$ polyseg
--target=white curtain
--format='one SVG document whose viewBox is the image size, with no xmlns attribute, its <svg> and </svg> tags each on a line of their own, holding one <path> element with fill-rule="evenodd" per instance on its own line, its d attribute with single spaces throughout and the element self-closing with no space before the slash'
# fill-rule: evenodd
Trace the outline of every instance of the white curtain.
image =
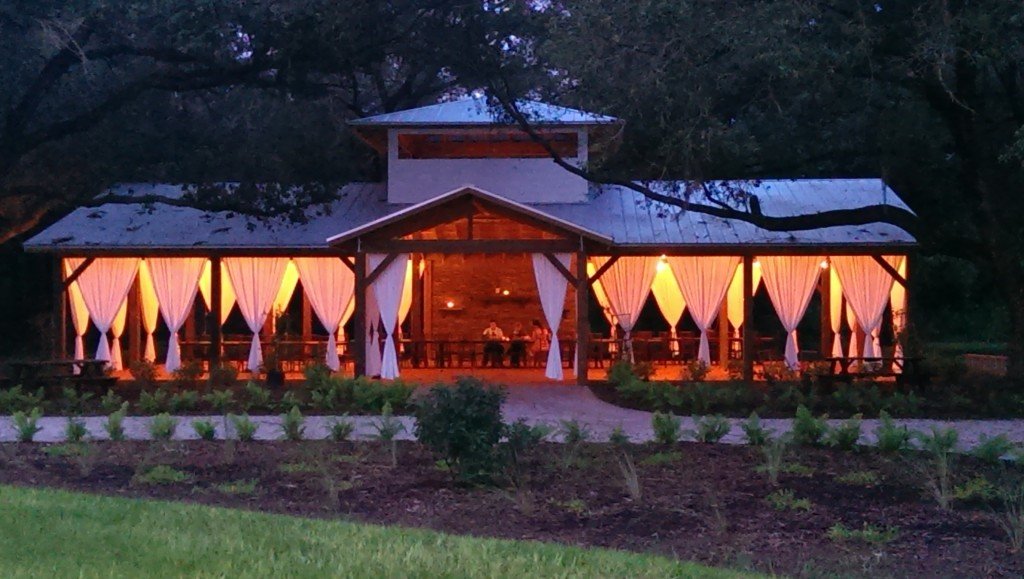
<svg viewBox="0 0 1024 579">
<path fill-rule="evenodd" d="M 744 275 L 743 272 L 743 265 L 741 262 L 736 268 L 734 275 L 728 289 L 726 303 L 727 318 L 733 329 L 735 338 L 740 338 L 741 334 L 741 328 L 745 321 L 745 316 L 743 294 Z M 761 282 L 761 275 L 760 264 L 758 263 L 752 267 L 752 291 L 751 296 L 755 295 L 758 288 Z"/>
<path fill-rule="evenodd" d="M 286 312 L 299 280 L 299 273 L 293 261 L 289 259 L 276 296 L 275 297 L 270 311 L 272 315 L 272 324 L 271 328 L 276 331 L 277 316 Z"/>
<path fill-rule="evenodd" d="M 708 366 L 711 362 L 709 342 L 707 333 L 719 310 L 734 274 L 739 258 L 735 256 L 670 256 L 668 260 L 689 309 L 690 313 L 701 332 L 698 359 Z"/>
<path fill-rule="evenodd" d="M 556 380 L 561 380 L 564 378 L 558 336 L 558 332 L 564 306 L 568 282 L 564 275 L 551 263 L 545 255 L 536 253 L 532 255 L 533 266 L 540 302 L 551 333 L 551 338 L 545 372 L 545 377 Z M 571 255 L 567 253 L 557 253 L 554 257 L 568 270 L 571 263 Z"/>
<path fill-rule="evenodd" d="M 220 325 L 224 324 L 236 302 L 236 296 L 228 273 L 223 260 L 221 263 L 221 306 Z M 199 286 L 200 293 L 207 309 L 212 311 L 213 307 L 212 302 L 212 279 L 211 268 L 212 262 L 207 261 L 200 279 Z"/>
<path fill-rule="evenodd" d="M 253 334 L 247 365 L 249 371 L 258 371 L 263 359 L 259 336 L 260 331 L 266 320 L 281 285 L 283 276 L 289 262 L 288 258 L 274 257 L 228 257 L 223 260 L 236 295 L 239 308 Z"/>
<path fill-rule="evenodd" d="M 410 257 L 407 261 L 404 284 L 398 312 L 398 325 L 396 330 L 398 338 L 402 339 L 402 325 L 406 319 L 411 309 L 412 304 L 413 276 L 413 261 Z M 400 349 L 405 347 L 400 344 Z"/>
<path fill-rule="evenodd" d="M 354 276 L 350 269 L 337 258 L 298 258 L 294 259 L 305 292 L 315 313 L 327 332 L 328 338 L 325 364 L 335 371 L 340 370 L 340 362 L 337 349 L 336 334 L 343 315 L 352 299 L 354 291 Z"/>
<path fill-rule="evenodd" d="M 120 339 L 124 332 L 126 323 L 127 307 L 127 297 L 122 303 L 111 325 L 110 333 L 111 335 L 111 351 L 110 368 L 114 370 L 121 370 L 124 368 L 122 351 Z"/>
<path fill-rule="evenodd" d="M 792 370 L 799 367 L 797 326 L 803 317 L 814 291 L 821 269 L 822 256 L 768 256 L 760 258 L 761 267 L 764 283 L 777 313 L 787 333 L 785 349 L 785 361 Z"/>
<path fill-rule="evenodd" d="M 632 358 L 631 332 L 650 292 L 652 283 L 657 272 L 658 257 L 652 256 L 640 256 L 638 257 L 621 257 L 610 266 L 601 276 L 602 286 L 617 321 L 624 331 L 625 347 Z M 611 258 L 605 257 L 593 257 L 595 264 L 599 270 Z"/>
<path fill-rule="evenodd" d="M 865 358 L 869 358 L 881 356 L 878 340 L 884 309 L 888 304 L 894 279 L 870 256 L 835 256 L 831 261 L 843 286 L 844 293 L 866 335 L 863 348 Z M 898 265 L 896 256 L 886 256 L 882 259 L 894 266 Z"/>
<path fill-rule="evenodd" d="M 593 289 L 595 297 L 602 310 L 602 314 L 608 322 L 610 326 L 609 337 L 613 340 L 609 345 L 609 352 L 617 352 L 617 347 L 614 341 L 616 336 L 617 322 L 600 279 L 596 279 L 591 285 Z M 588 259 L 587 268 L 588 277 L 593 277 L 597 269 L 593 262 Z"/>
<path fill-rule="evenodd" d="M 842 285 L 834 267 L 830 267 L 829 293 L 830 323 L 832 333 L 833 331 L 832 353 L 832 357 L 843 357 L 843 351 L 841 342 L 842 318 L 843 310 L 842 301 L 843 297 L 842 290 Z"/>
<path fill-rule="evenodd" d="M 651 290 L 659 309 L 670 328 L 670 350 L 676 354 L 679 350 L 677 327 L 685 310 L 686 304 L 675 278 L 668 264 L 659 261 L 656 266 L 656 273 L 651 286 Z"/>
<path fill-rule="evenodd" d="M 180 349 L 178 333 L 192 309 L 200 278 L 206 262 L 206 258 L 194 257 L 186 258 L 147 258 L 149 271 L 160 306 L 160 313 L 170 333 L 167 355 L 165 362 L 165 371 L 172 372 L 181 367 Z"/>
<path fill-rule="evenodd" d="M 82 295 L 77 280 L 68 285 L 68 296 L 70 304 L 70 313 L 73 327 L 75 332 L 74 349 L 74 360 L 84 359 L 84 337 L 88 330 L 89 320 L 89 312 Z M 73 274 L 74 266 L 66 258 L 63 263 L 65 278 Z M 76 365 L 73 371 L 76 375 L 80 370 Z"/>
<path fill-rule="evenodd" d="M 382 334 L 385 339 L 380 373 L 381 379 L 393 379 L 399 376 L 398 360 L 394 337 L 394 333 L 399 321 L 399 310 L 409 262 L 407 254 L 399 254 L 377 277 L 372 284 L 372 288 L 383 323 Z M 368 254 L 368 261 L 369 270 L 374 271 L 383 263 L 388 254 Z"/>
<path fill-rule="evenodd" d="M 337 332 L 337 342 L 339 345 L 339 352 L 345 352 L 346 344 L 345 326 L 353 314 L 355 309 L 355 295 L 353 291 L 353 298 L 349 300 L 348 305 L 345 307 L 344 312 L 340 320 Z"/>
<path fill-rule="evenodd" d="M 860 347 L 858 337 L 858 331 L 861 329 L 856 316 L 849 301 L 847 301 L 845 310 L 846 314 L 847 324 L 850 330 L 850 340 L 848 346 L 848 357 L 851 358 L 859 357 L 860 353 Z"/>
<path fill-rule="evenodd" d="M 154 288 L 147 260 L 140 261 L 138 274 L 141 317 L 142 325 L 146 335 L 143 359 L 150 362 L 156 362 L 156 353 L 154 337 L 159 317 L 159 301 Z"/>
<path fill-rule="evenodd" d="M 366 325 L 367 333 L 365 337 L 366 343 L 366 357 L 365 364 L 367 376 L 380 376 L 382 369 L 382 362 L 380 338 L 380 312 L 375 295 L 375 291 L 369 287 L 366 292 Z"/>
<path fill-rule="evenodd" d="M 903 338 L 902 334 L 906 326 L 906 319 L 907 297 L 906 289 L 901 283 L 894 283 L 890 292 L 890 301 L 892 313 L 892 318 L 893 330 L 895 338 L 894 359 L 902 361 L 904 354 L 902 343 Z M 907 278 L 907 260 L 906 256 L 897 256 L 898 265 L 897 270 L 905 281 Z M 893 370 L 898 373 L 902 370 L 899 365 L 894 365 Z"/>
<path fill-rule="evenodd" d="M 100 332 L 100 339 L 96 354 L 96 359 L 112 362 L 111 350 L 107 338 L 107 333 L 111 328 L 120 309 L 127 296 L 136 275 L 139 259 L 135 258 L 96 258 L 81 274 L 77 279 L 82 296 L 94 324 Z M 82 258 L 69 258 L 72 271 L 82 263 Z"/>
</svg>

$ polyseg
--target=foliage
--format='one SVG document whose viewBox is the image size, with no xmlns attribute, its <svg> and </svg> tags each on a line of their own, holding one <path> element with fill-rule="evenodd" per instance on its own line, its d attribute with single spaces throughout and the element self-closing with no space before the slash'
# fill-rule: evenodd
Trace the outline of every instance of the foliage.
<svg viewBox="0 0 1024 579">
<path fill-rule="evenodd" d="M 146 485 L 167 485 L 185 482 L 192 478 L 186 473 L 167 465 L 155 465 L 137 474 L 133 478 L 134 483 Z"/>
<path fill-rule="evenodd" d="M 622 451 L 618 457 L 618 465 L 623 477 L 624 485 L 631 499 L 636 503 L 640 503 L 642 499 L 642 486 L 637 469 L 632 456 L 629 452 Z"/>
<path fill-rule="evenodd" d="M 123 423 L 128 411 L 128 403 L 124 402 L 117 410 L 109 414 L 104 424 L 104 428 L 110 440 L 115 441 L 122 441 L 126 438 Z"/>
<path fill-rule="evenodd" d="M 709 443 L 717 443 L 731 431 L 731 425 L 727 418 L 719 415 L 708 417 L 694 417 L 693 419 L 696 426 L 696 440 L 700 442 Z"/>
<path fill-rule="evenodd" d="M 232 388 L 236 385 L 238 378 L 238 371 L 232 364 L 222 364 L 210 369 L 207 381 L 208 388 L 213 389 L 228 389 Z"/>
<path fill-rule="evenodd" d="M 1024 547 L 1024 484 L 1019 483 L 1002 491 L 1001 496 L 1003 507 L 1002 512 L 998 514 L 997 519 L 1007 538 L 1013 553 L 1020 553 Z"/>
<path fill-rule="evenodd" d="M 216 426 L 211 420 L 196 420 L 192 422 L 193 428 L 198 437 L 202 440 L 211 441 L 216 439 Z"/>
<path fill-rule="evenodd" d="M 346 416 L 336 420 L 331 423 L 329 429 L 329 438 L 335 442 L 344 442 L 349 440 L 355 429 L 355 424 L 352 420 L 348 419 L 346 414 Z"/>
<path fill-rule="evenodd" d="M 329 367 L 321 364 L 307 366 L 304 370 L 305 385 L 310 394 L 310 398 L 313 408 L 322 411 L 333 411 L 352 399 L 353 387 L 353 381 L 343 379 L 338 376 L 333 375 Z"/>
<path fill-rule="evenodd" d="M 683 367 L 683 371 L 681 379 L 685 381 L 703 382 L 710 370 L 707 364 L 701 360 L 697 359 L 689 362 Z"/>
<path fill-rule="evenodd" d="M 953 492 L 953 498 L 959 501 L 969 502 L 974 501 L 986 502 L 996 497 L 998 493 L 997 489 L 988 479 L 983 476 L 978 476 L 970 479 L 962 485 L 955 485 Z"/>
<path fill-rule="evenodd" d="M 837 523 L 828 529 L 827 537 L 834 542 L 853 541 L 875 544 L 887 544 L 897 539 L 899 535 L 899 529 L 895 527 L 891 527 L 881 528 L 865 523 L 861 529 L 852 529 L 845 527 L 842 523 Z"/>
<path fill-rule="evenodd" d="M 129 365 L 129 370 L 137 387 L 144 391 L 151 390 L 155 388 L 157 381 L 157 370 L 155 364 L 149 360 L 133 360 Z"/>
<path fill-rule="evenodd" d="M 655 412 L 652 416 L 652 428 L 654 435 L 654 439 L 657 443 L 668 445 L 677 443 L 681 437 L 681 420 L 676 416 L 670 413 Z"/>
<path fill-rule="evenodd" d="M 192 390 L 180 392 L 171 396 L 169 401 L 169 405 L 172 412 L 187 412 L 195 409 L 199 401 L 198 393 Z"/>
<path fill-rule="evenodd" d="M 797 409 L 795 417 L 793 421 L 793 437 L 795 443 L 803 445 L 819 445 L 828 429 L 826 421 L 827 417 L 815 418 L 811 413 L 806 406 L 800 405 Z"/>
<path fill-rule="evenodd" d="M 121 396 L 112 389 L 108 389 L 106 393 L 100 398 L 100 408 L 105 412 L 109 414 L 115 412 L 122 407 L 125 402 Z"/>
<path fill-rule="evenodd" d="M 12 418 L 12 422 L 16 432 L 16 437 L 19 442 L 32 442 L 36 434 L 42 429 L 37 423 L 42 416 L 42 410 L 37 407 L 32 409 L 31 413 L 27 414 L 23 411 L 19 410 L 13 413 Z"/>
<path fill-rule="evenodd" d="M 682 453 L 675 451 L 661 451 L 650 454 L 641 460 L 641 464 L 652 466 L 671 464 L 681 461 L 683 457 Z"/>
<path fill-rule="evenodd" d="M 73 387 L 62 387 L 61 403 L 65 411 L 69 414 L 81 414 L 84 410 L 87 402 L 93 398 L 94 394 L 90 392 L 81 392 L 77 389 Z"/>
<path fill-rule="evenodd" d="M 201 377 L 204 373 L 202 363 L 198 360 L 189 360 L 184 363 L 172 373 L 171 383 L 174 388 L 179 390 L 194 391 L 199 387 Z"/>
<path fill-rule="evenodd" d="M 590 440 L 592 436 L 590 428 L 576 419 L 564 419 L 560 421 L 559 433 L 562 437 L 563 442 L 568 445 L 577 446 Z"/>
<path fill-rule="evenodd" d="M 912 434 L 906 426 L 897 426 L 890 415 L 883 410 L 879 415 L 879 425 L 875 430 L 876 443 L 879 450 L 886 452 L 901 452 L 908 449 Z"/>
<path fill-rule="evenodd" d="M 1008 455 L 1014 450 L 1015 446 L 1004 434 L 992 436 L 982 433 L 979 437 L 979 442 L 971 452 L 972 455 L 982 460 L 991 464 L 996 464 L 1000 462 L 1003 457 Z"/>
<path fill-rule="evenodd" d="M 932 455 L 932 467 L 925 478 L 928 487 L 942 509 L 947 510 L 953 497 L 952 478 L 952 473 L 954 453 L 958 443 L 959 435 L 955 428 L 943 429 L 933 426 L 930 434 L 926 433 L 914 433 L 923 450 Z"/>
<path fill-rule="evenodd" d="M 149 432 L 153 440 L 158 441 L 168 441 L 172 439 L 175 433 L 178 424 L 177 420 L 167 413 L 162 413 L 153 417 L 149 425 Z"/>
<path fill-rule="evenodd" d="M 392 409 L 390 403 L 385 402 L 380 415 L 374 425 L 379 440 L 389 446 L 392 468 L 397 467 L 398 462 L 397 449 L 397 436 L 406 430 L 403 423 L 393 416 Z"/>
<path fill-rule="evenodd" d="M 826 444 L 843 451 L 850 451 L 856 448 L 861 436 L 861 428 L 862 422 L 861 415 L 855 415 L 834 428 L 828 430 L 824 438 Z"/>
<path fill-rule="evenodd" d="M 388 382 L 378 381 L 363 377 L 359 377 L 352 386 L 352 394 L 355 405 L 363 411 L 377 413 L 381 412 L 384 406 L 388 405 L 394 408 L 403 408 L 407 406 L 410 398 L 415 389 L 415 385 L 396 380 Z"/>
<path fill-rule="evenodd" d="M 258 428 L 257 424 L 253 422 L 247 414 L 239 415 L 230 414 L 229 419 L 239 441 L 246 442 L 250 442 L 254 440 Z"/>
<path fill-rule="evenodd" d="M 71 417 L 69 417 L 65 427 L 65 440 L 70 443 L 79 443 L 89 434 L 85 424 L 82 420 Z"/>
<path fill-rule="evenodd" d="M 640 362 L 632 363 L 627 359 L 621 359 L 610 366 L 608 373 L 608 381 L 614 386 L 620 386 L 632 381 L 637 380 L 643 382 L 649 381 L 654 372 L 654 368 L 652 364 L 648 362 Z"/>
<path fill-rule="evenodd" d="M 852 471 L 835 477 L 834 480 L 839 483 L 860 486 L 871 486 L 877 484 L 879 480 L 878 474 L 874 471 Z"/>
<path fill-rule="evenodd" d="M 755 411 L 741 424 L 747 444 L 754 446 L 762 446 L 767 443 L 771 436 L 772 432 L 763 427 L 759 417 Z"/>
<path fill-rule="evenodd" d="M 43 404 L 44 394 L 42 387 L 34 393 L 25 392 L 20 384 L 8 389 L 0 389 L 0 414 L 12 414 L 18 411 L 28 411 Z"/>
<path fill-rule="evenodd" d="M 252 495 L 256 493 L 258 481 L 255 479 L 245 479 L 216 485 L 215 487 L 218 492 L 230 495 Z"/>
<path fill-rule="evenodd" d="M 295 441 L 299 441 L 303 440 L 305 431 L 305 419 L 298 407 L 293 405 L 290 410 L 281 416 L 281 426 L 282 440 Z"/>
<path fill-rule="evenodd" d="M 277 405 L 279 409 L 303 408 L 303 403 L 299 395 L 294 390 L 288 390 L 283 393 Z"/>
<path fill-rule="evenodd" d="M 160 388 L 152 392 L 144 391 L 140 392 L 138 403 L 139 410 L 146 415 L 154 415 L 170 411 L 170 395 L 168 391 L 162 388 Z"/>
<path fill-rule="evenodd" d="M 629 436 L 624 430 L 622 426 L 616 426 L 609 434 L 608 442 L 616 446 L 623 446 L 628 444 L 631 442 Z"/>
<path fill-rule="evenodd" d="M 456 476 L 465 481 L 476 481 L 487 480 L 500 469 L 501 463 L 498 445 L 505 430 L 502 423 L 501 406 L 506 394 L 500 389 L 487 386 L 476 378 L 459 378 L 454 387 L 436 386 L 417 402 L 415 414 L 416 418 L 415 435 L 419 441 L 432 450 Z M 523 425 L 506 431 L 516 436 L 516 443 L 522 443 L 529 434 Z"/>
<path fill-rule="evenodd" d="M 781 489 L 773 492 L 766 496 L 765 501 L 774 509 L 778 511 L 794 510 L 809 511 L 813 508 L 809 499 L 803 498 L 796 498 L 795 493 L 789 489 Z"/>
<path fill-rule="evenodd" d="M 779 475 L 782 469 L 785 457 L 790 445 L 790 436 L 780 436 L 770 440 L 761 447 L 763 459 L 764 459 L 763 470 L 767 475 L 770 484 L 774 485 L 778 484 Z"/>
<path fill-rule="evenodd" d="M 266 411 L 272 409 L 272 400 L 270 390 L 261 386 L 254 381 L 250 380 L 246 384 L 244 388 L 245 398 L 243 405 L 243 409 L 247 412 L 254 410 L 262 410 Z"/>
<path fill-rule="evenodd" d="M 522 466 L 524 457 L 541 443 L 551 432 L 551 427 L 541 424 L 530 426 L 523 418 L 514 422 L 503 426 L 505 442 L 502 446 L 508 476 L 512 485 L 519 487 L 522 483 Z"/>
<path fill-rule="evenodd" d="M 203 396 L 203 400 L 210 406 L 210 408 L 219 414 L 226 414 L 234 406 L 234 391 L 226 389 L 219 389 L 210 392 Z"/>
</svg>

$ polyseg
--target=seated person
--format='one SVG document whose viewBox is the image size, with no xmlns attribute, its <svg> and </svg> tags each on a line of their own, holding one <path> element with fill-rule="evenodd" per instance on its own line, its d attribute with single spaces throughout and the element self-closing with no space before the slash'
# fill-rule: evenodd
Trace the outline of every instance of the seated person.
<svg viewBox="0 0 1024 579">
<path fill-rule="evenodd" d="M 499 367 L 503 366 L 503 359 L 504 349 L 501 343 L 504 339 L 504 335 L 501 329 L 497 325 L 496 321 L 491 320 L 488 327 L 484 329 L 483 336 L 486 341 L 483 351 L 483 366 Z"/>
<path fill-rule="evenodd" d="M 516 322 L 510 335 L 510 345 L 508 353 L 510 358 L 510 365 L 513 367 L 520 367 L 524 364 L 526 355 L 526 344 L 529 339 L 525 332 L 521 323 Z"/>
<path fill-rule="evenodd" d="M 544 366 L 550 345 L 550 333 L 542 326 L 540 321 L 535 319 L 532 324 L 532 328 L 530 340 L 530 352 L 534 365 L 539 366 Z"/>
</svg>

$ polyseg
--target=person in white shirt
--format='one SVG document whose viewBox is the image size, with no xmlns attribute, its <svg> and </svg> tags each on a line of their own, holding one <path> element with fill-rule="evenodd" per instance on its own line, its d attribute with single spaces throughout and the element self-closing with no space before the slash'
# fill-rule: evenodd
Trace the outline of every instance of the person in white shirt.
<svg viewBox="0 0 1024 579">
<path fill-rule="evenodd" d="M 486 341 L 483 351 L 483 366 L 486 367 L 489 363 L 492 368 L 503 367 L 503 362 L 504 348 L 502 344 L 504 340 L 504 335 L 501 329 L 494 320 L 491 320 L 487 328 L 484 329 L 483 336 Z"/>
</svg>

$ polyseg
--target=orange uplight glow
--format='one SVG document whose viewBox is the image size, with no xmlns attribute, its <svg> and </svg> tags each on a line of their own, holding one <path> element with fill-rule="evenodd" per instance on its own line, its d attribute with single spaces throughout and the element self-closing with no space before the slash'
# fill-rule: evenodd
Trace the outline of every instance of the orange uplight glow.
<svg viewBox="0 0 1024 579">
<path fill-rule="evenodd" d="M 505 296 L 509 296 L 510 294 L 510 290 L 506 289 L 502 290 L 502 295 Z"/>
<path fill-rule="evenodd" d="M 446 308 L 451 309 L 455 307 L 455 302 L 451 300 L 448 300 L 445 305 L 446 305 Z"/>
</svg>

